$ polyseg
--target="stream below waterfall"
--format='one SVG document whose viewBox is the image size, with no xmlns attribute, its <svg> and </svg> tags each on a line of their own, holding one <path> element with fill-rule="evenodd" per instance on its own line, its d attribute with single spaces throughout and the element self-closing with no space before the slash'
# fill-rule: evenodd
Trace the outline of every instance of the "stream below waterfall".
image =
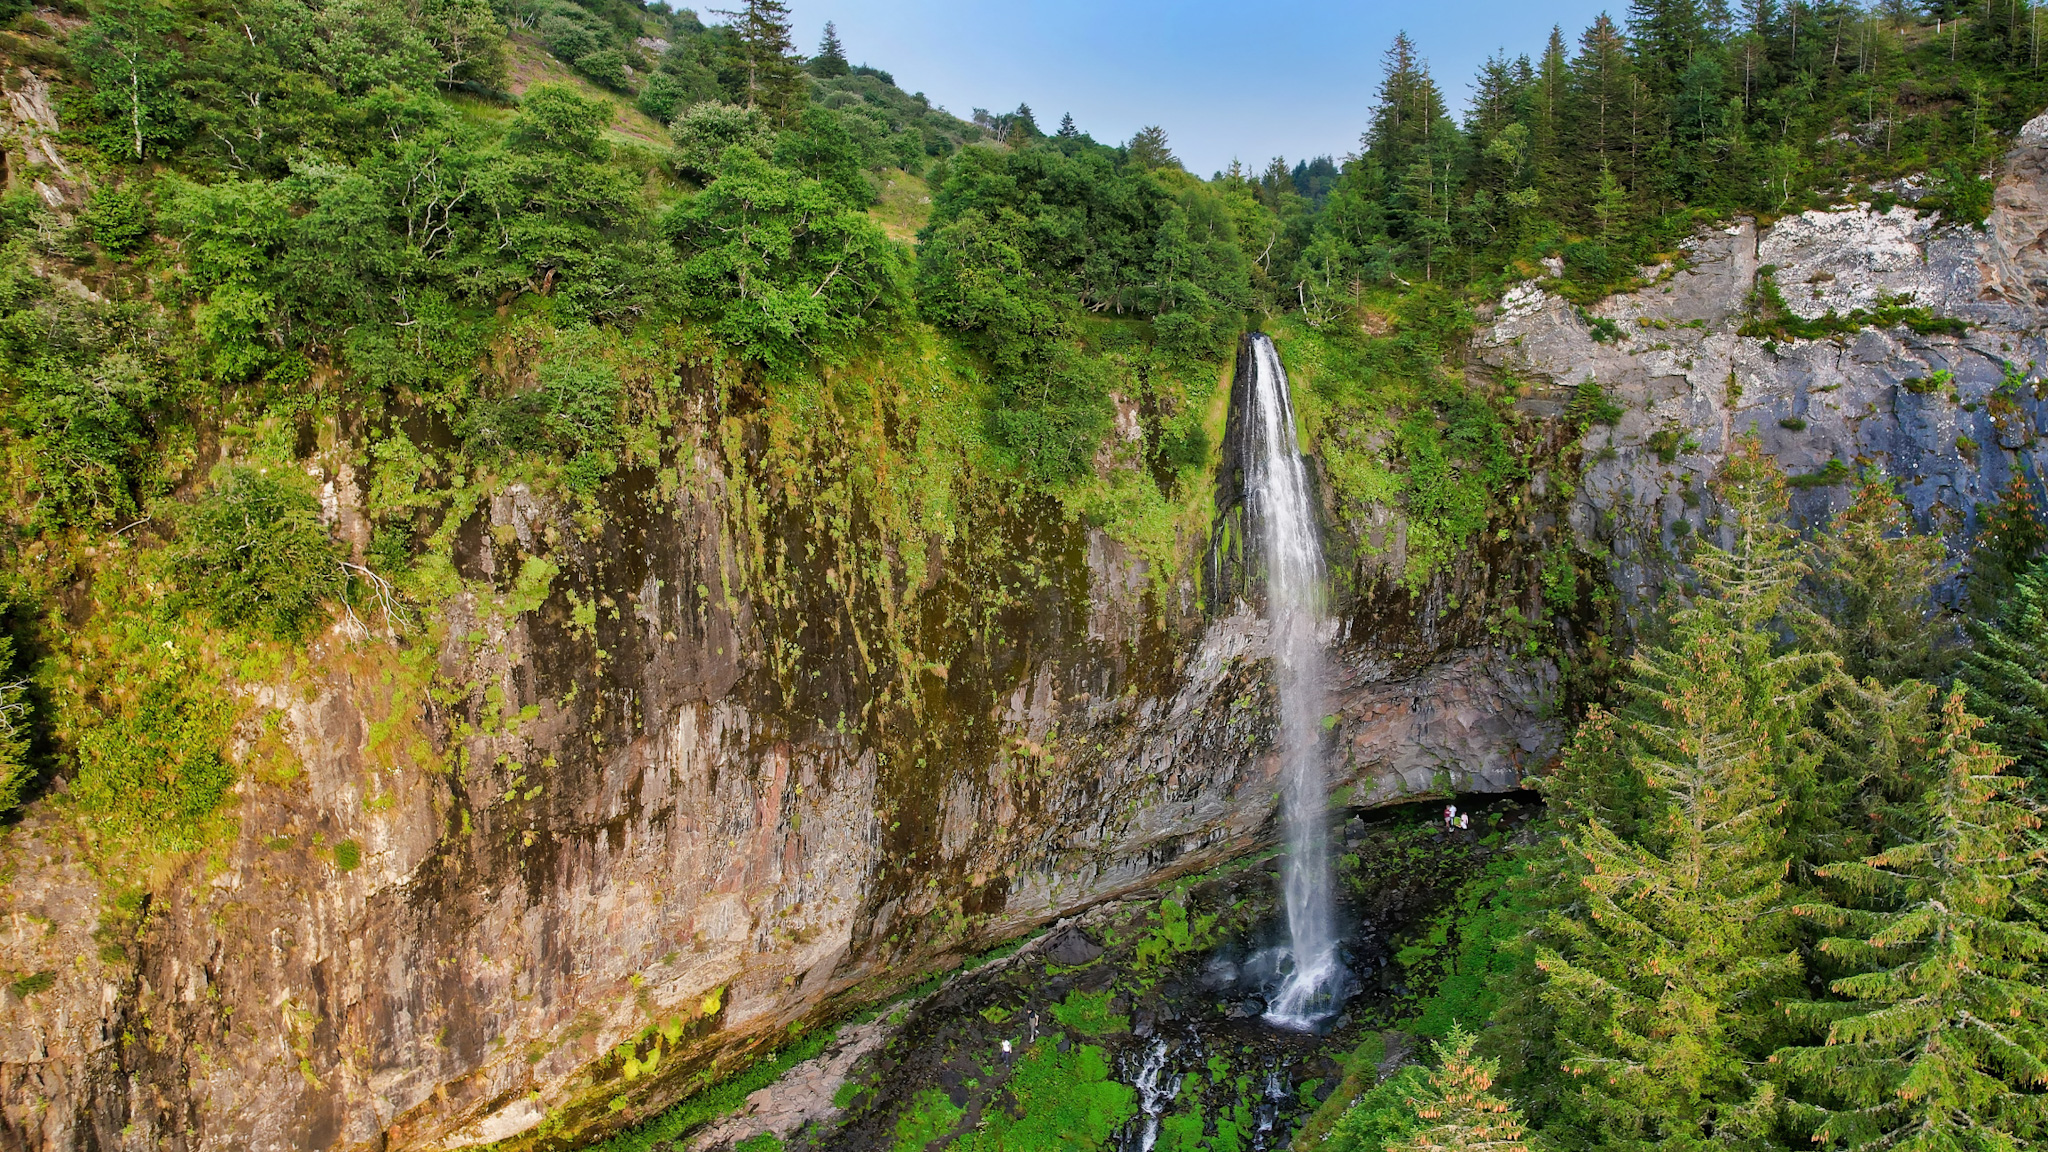
<svg viewBox="0 0 2048 1152">
<path fill-rule="evenodd" d="M 964 1152 L 994 1147 L 1168 1152 L 1280 1150 L 1343 1076 L 1346 1061 L 1366 1040 L 1412 1016 L 1441 975 L 1446 949 L 1407 947 L 1430 936 L 1464 887 L 1526 831 L 1540 807 L 1525 795 L 1454 797 L 1470 828 L 1445 828 L 1442 799 L 1352 815 L 1331 830 L 1331 956 L 1354 993 L 1339 1012 L 1310 1031 L 1276 1027 L 1265 1018 L 1285 978 L 1269 964 L 1289 939 L 1280 881 L 1288 866 L 1285 850 L 1256 855 L 1090 910 L 904 1007 L 889 1039 L 861 1061 L 839 1093 L 845 1108 L 828 1124 L 813 1125 L 789 1141 L 790 1149 Z"/>
</svg>

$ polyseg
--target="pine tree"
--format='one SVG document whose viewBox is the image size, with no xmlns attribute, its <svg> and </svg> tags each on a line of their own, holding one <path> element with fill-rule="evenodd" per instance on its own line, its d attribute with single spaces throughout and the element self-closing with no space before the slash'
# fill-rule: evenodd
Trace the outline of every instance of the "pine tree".
<svg viewBox="0 0 2048 1152">
<path fill-rule="evenodd" d="M 1944 572 L 1946 549 L 1940 536 L 1918 532 L 1889 478 L 1867 477 L 1859 483 L 1851 504 L 1833 518 L 1827 530 L 1816 534 L 1811 547 L 1811 574 L 1799 597 L 1805 610 L 1794 615 L 1792 625 L 1808 648 L 1831 650 L 1842 658 L 1845 673 L 1857 679 L 1871 677 L 1889 685 L 1908 678 L 1932 679 L 1944 673 L 1947 660 L 1947 628 L 1931 617 L 1933 588 Z"/>
<path fill-rule="evenodd" d="M 833 22 L 828 21 L 825 26 L 817 54 L 809 61 L 808 68 L 812 74 L 822 78 L 831 78 L 848 75 L 850 67 Z"/>
<path fill-rule="evenodd" d="M 1079 137 L 1079 131 L 1070 113 L 1063 115 L 1055 137 L 1062 140 L 1070 140 Z"/>
<path fill-rule="evenodd" d="M 1476 1037 L 1455 1024 L 1444 1040 L 1434 1042 L 1439 1067 L 1429 1072 L 1425 1089 L 1406 1098 L 1406 1103 L 1427 1126 L 1407 1137 L 1388 1143 L 1385 1152 L 1527 1152 L 1528 1144 L 1522 1139 L 1525 1125 L 1517 1109 L 1490 1093 L 1499 1062 L 1475 1059 L 1472 1052 Z"/>
<path fill-rule="evenodd" d="M 1841 1001 L 1803 1001 L 1788 1006 L 1794 1019 L 1827 1029 L 1824 1044 L 1784 1049 L 1776 1057 L 1801 1087 L 1799 1115 L 1814 1127 L 1816 1139 L 1850 1148 L 1875 1147 L 1908 1152 L 2016 1148 L 2014 1137 L 2048 1118 L 2039 1086 L 2048 1082 L 2048 991 L 2043 988 L 2048 937 L 2037 921 L 2042 909 L 2023 902 L 2042 881 L 2043 855 L 2034 812 L 2013 797 L 2024 782 L 2001 774 L 2011 760 L 1974 737 L 1982 722 L 1966 712 L 1962 690 L 1954 690 L 1942 705 L 1940 738 L 1912 837 L 1861 860 L 1821 870 L 1850 894 L 1841 904 L 1812 903 L 1796 911 L 1839 933 L 1820 941 L 1820 952 L 1851 970 L 1829 986 Z"/>
</svg>

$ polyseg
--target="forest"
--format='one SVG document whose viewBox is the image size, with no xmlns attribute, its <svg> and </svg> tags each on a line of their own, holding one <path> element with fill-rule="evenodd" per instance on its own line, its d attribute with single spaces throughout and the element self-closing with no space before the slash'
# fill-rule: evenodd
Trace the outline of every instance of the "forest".
<svg viewBox="0 0 2048 1152">
<path fill-rule="evenodd" d="M 245 689 L 303 671 L 323 634 L 378 639 L 395 697 L 485 732 L 517 726 L 518 709 L 437 672 L 441 606 L 473 594 L 510 619 L 559 594 L 561 568 L 535 553 L 511 572 L 479 577 L 458 558 L 464 524 L 512 491 L 540 493 L 595 539 L 643 489 L 674 496 L 709 473 L 668 450 L 685 423 L 704 421 L 737 504 L 795 485 L 843 440 L 823 518 L 871 524 L 887 538 L 842 579 L 895 599 L 923 586 L 928 540 L 952 543 L 974 501 L 1025 502 L 1102 531 L 1150 564 L 1156 601 L 1207 549 L 1232 358 L 1241 332 L 1270 329 L 1315 361 L 1295 404 L 1335 508 L 1391 507 L 1410 525 L 1402 587 L 1416 595 L 1499 526 L 1532 461 L 1508 396 L 1463 369 L 1475 317 L 1532 278 L 1580 308 L 1641 286 L 1701 228 L 1861 202 L 1981 229 L 2014 134 L 2048 105 L 2040 10 L 2018 1 L 1649 0 L 1483 66 L 1462 109 L 1406 34 L 1386 48 L 1355 153 L 1187 172 L 1160 125 L 1113 143 L 1025 106 L 958 117 L 848 54 L 835 28 L 806 53 L 780 0 L 709 14 L 603 0 L 0 0 L 0 54 L 14 111 L 0 237 L 0 814 L 57 813 L 131 929 L 177 862 L 225 858 L 244 786 L 289 784 L 298 771 Z M 1831 523 L 1794 525 L 1786 473 L 1750 438 L 1730 449 L 1711 486 L 1724 536 L 1687 540 L 1670 594 L 1625 620 L 1600 593 L 1606 637 L 1564 641 L 1577 590 L 1545 598 L 1556 619 L 1517 622 L 1544 657 L 1567 663 L 1569 743 L 1539 779 L 1543 825 L 1452 935 L 1450 969 L 1409 1026 L 1431 1051 L 1382 1081 L 1345 1079 L 1297 1146 L 1327 1149 L 2022 1149 L 2048 1137 L 2048 574 L 2048 517 L 2017 480 L 1959 533 L 1915 521 L 1886 474 L 1860 467 Z M 1874 314 L 1801 321 L 1765 279 L 1744 333 L 1789 343 L 1874 325 L 1943 334 L 1961 323 L 1897 301 Z M 313 456 L 346 430 L 361 522 L 339 528 Z M 460 775 L 403 724 L 379 719 L 380 756 Z M 893 614 L 876 646 L 907 681 L 936 668 Z M 773 591 L 762 519 L 740 582 Z M 1577 433 L 1613 420 L 1596 386 L 1567 415 Z M 318 846 L 339 874 L 363 860 L 354 839 Z M 54 975 L 12 972 L 9 996 L 27 1003 Z M 1159 1148 L 1225 1146 L 1199 1126 Z M 617 607 L 573 600 L 577 627 Z"/>
</svg>

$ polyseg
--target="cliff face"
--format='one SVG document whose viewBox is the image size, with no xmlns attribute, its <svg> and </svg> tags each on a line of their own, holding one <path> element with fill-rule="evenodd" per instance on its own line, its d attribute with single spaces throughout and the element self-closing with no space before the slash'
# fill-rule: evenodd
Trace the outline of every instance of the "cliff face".
<svg viewBox="0 0 2048 1152">
<path fill-rule="evenodd" d="M 1163 590 L 1115 541 L 1014 489 L 976 493 L 914 587 L 892 577 L 860 499 L 845 499 L 830 462 L 770 484 L 734 476 L 756 438 L 743 402 L 713 412 L 710 399 L 678 429 L 667 470 L 613 478 L 598 516 L 550 506 L 515 484 L 481 503 L 457 536 L 455 565 L 473 584 L 399 646 L 333 629 L 289 678 L 251 684 L 243 744 L 281 740 L 290 771 L 243 772 L 233 843 L 151 880 L 139 901 L 101 887 L 58 801 L 37 806 L 4 844 L 10 873 L 0 966 L 55 979 L 0 1009 L 0 1145 L 21 1148 L 442 1148 L 501 1141 L 556 1145 L 638 1119 L 836 1003 L 870 998 L 1045 919 L 1235 854 L 1269 835 L 1276 795 L 1262 621 L 1241 598 L 1203 614 L 1191 582 Z M 1507 789 L 1548 752 L 1547 673 L 1449 640 L 1387 661 L 1360 645 L 1340 665 L 1329 738 L 1352 804 L 1453 789 Z M 333 427 L 319 456 L 337 534 L 366 535 L 349 428 Z M 554 569 L 544 600 L 530 577 Z"/>
<path fill-rule="evenodd" d="M 233 843 L 154 880 L 139 900 L 96 881 L 70 823 L 41 807 L 7 835 L 0 968 L 54 979 L 0 1004 L 0 1148 L 404 1149 L 558 1144 L 650 1115 L 714 1070 L 783 1041 L 788 1025 L 890 989 L 1028 926 L 1236 853 L 1270 834 L 1276 791 L 1262 625 L 1228 546 L 1210 559 L 1207 588 L 1158 582 L 1113 539 L 1016 490 L 979 490 L 918 580 L 905 582 L 863 505 L 829 466 L 764 484 L 736 474 L 760 433 L 757 415 L 705 401 L 677 426 L 665 470 L 615 477 L 596 520 L 510 487 L 481 504 L 458 535 L 457 568 L 481 587 L 439 607 L 404 649 L 331 631 L 290 681 L 248 685 L 250 701 L 298 770 L 242 778 Z M 2035 456 L 2043 405 L 2029 386 L 1999 392 L 2006 364 L 2048 359 L 2035 326 L 2048 297 L 2048 122 L 2036 121 L 2013 156 L 1987 231 L 1942 227 L 1903 210 L 1820 213 L 1700 237 L 1685 269 L 1582 315 L 1532 282 L 1513 291 L 1479 337 L 1480 362 L 1538 385 L 1525 403 L 1535 435 L 1555 436 L 1573 387 L 1596 378 L 1627 410 L 1580 444 L 1588 471 L 1562 511 L 1638 600 L 1668 571 L 1674 525 L 1706 526 L 1701 485 L 1732 436 L 1752 426 L 1795 474 L 1838 458 L 1885 461 L 1930 521 L 1966 533 L 1972 508 Z M 1471 557 L 1421 599 L 1368 580 L 1343 610 L 1329 733 L 1343 801 L 1361 806 L 1456 789 L 1509 789 L 1555 745 L 1549 669 L 1490 649 L 1479 624 L 1486 597 L 1526 595 L 1528 555 L 1507 543 Z M 1792 313 L 1811 318 L 1896 297 L 1977 326 L 1958 338 L 1888 326 L 1790 342 L 1737 335 L 1766 264 Z M 350 429 L 337 425 L 320 457 L 338 533 L 366 537 Z M 1843 493 L 1825 485 L 1798 493 L 1799 514 L 1819 518 Z M 1954 395 L 1903 386 L 1952 371 Z M 1621 340 L 1597 341 L 1591 319 L 1620 325 Z M 526 576 L 552 569 L 544 599 Z"/>
<path fill-rule="evenodd" d="M 1593 381 L 1625 411 L 1612 427 L 1594 426 L 1582 443 L 1586 474 L 1571 510 L 1572 528 L 1591 549 L 1611 554 L 1616 585 L 1631 602 L 1642 603 L 1676 570 L 1672 554 L 1681 536 L 1709 529 L 1715 505 L 1705 486 L 1735 437 L 1753 432 L 1791 476 L 1814 478 L 1793 490 L 1793 516 L 1803 524 L 1820 524 L 1848 502 L 1848 472 L 1875 465 L 1893 477 L 1924 528 L 1943 532 L 1958 555 L 1977 528 L 1978 505 L 1997 498 L 2017 474 L 2038 487 L 2048 406 L 2048 347 L 2041 330 L 2048 303 L 2048 115 L 2026 124 L 2008 158 L 1984 229 L 1947 225 L 1901 204 L 1881 213 L 1868 205 L 1787 217 L 1762 230 L 1749 220 L 1693 239 L 1679 268 L 1649 269 L 1652 285 L 1579 311 L 1532 280 L 1509 292 L 1476 341 L 1480 363 L 1533 386 L 1521 406 L 1536 416 L 1560 413 L 1583 382 Z M 1752 322 L 1773 288 L 1791 316 L 1830 330 L 1819 338 L 1788 339 Z M 1964 321 L 1966 332 L 1943 332 L 1942 318 Z"/>
</svg>

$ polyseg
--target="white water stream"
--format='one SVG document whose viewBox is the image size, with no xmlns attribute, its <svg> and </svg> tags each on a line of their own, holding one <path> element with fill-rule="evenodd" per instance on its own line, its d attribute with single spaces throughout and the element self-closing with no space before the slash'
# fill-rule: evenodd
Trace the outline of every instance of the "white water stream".
<svg viewBox="0 0 2048 1152">
<path fill-rule="evenodd" d="M 1264 334 L 1252 336 L 1254 367 L 1246 466 L 1247 503 L 1263 549 L 1268 609 L 1280 707 L 1279 742 L 1283 767 L 1282 804 L 1289 849 L 1282 874 L 1292 962 L 1269 1005 L 1265 1019 L 1278 1027 L 1306 1030 L 1335 1012 L 1344 981 L 1335 936 L 1333 886 L 1326 834 L 1327 785 L 1321 754 L 1323 659 L 1321 640 L 1324 570 L 1306 463 L 1299 452 L 1287 380 L 1274 346 Z"/>
</svg>

